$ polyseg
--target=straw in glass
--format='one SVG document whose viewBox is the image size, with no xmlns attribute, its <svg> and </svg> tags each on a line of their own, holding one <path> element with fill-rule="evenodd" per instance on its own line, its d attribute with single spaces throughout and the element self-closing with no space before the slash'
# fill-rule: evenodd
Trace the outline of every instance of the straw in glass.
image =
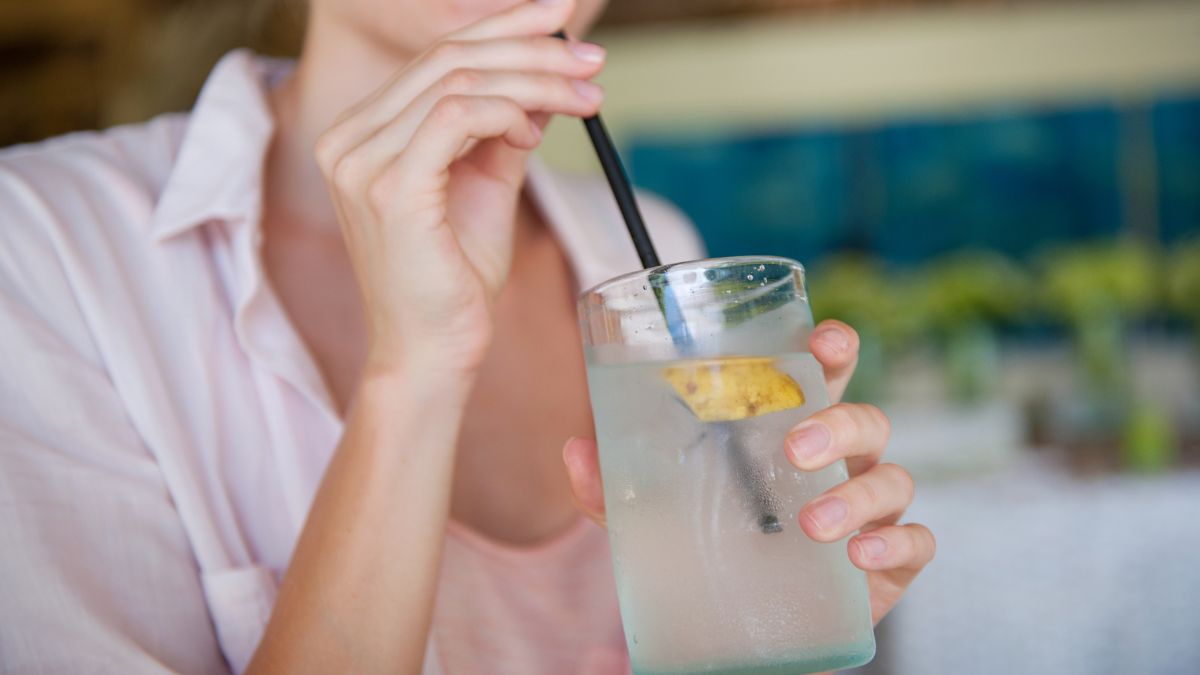
<svg viewBox="0 0 1200 675">
<path fill-rule="evenodd" d="M 643 268 L 648 269 L 660 267 L 661 263 L 644 222 L 633 189 L 616 148 L 599 114 L 582 120 L 626 225 Z M 758 525 L 764 533 L 776 533 L 783 529 L 775 513 L 771 495 L 758 479 L 758 470 L 730 424 L 722 422 L 712 424 L 726 442 L 735 474 L 753 508 L 758 515 Z M 668 330 L 674 343 L 684 352 L 690 351 L 692 339 L 675 294 L 663 274 L 656 280 L 652 279 L 652 284 Z M 568 39 L 564 31 L 558 31 L 554 36 L 564 40 Z"/>
</svg>

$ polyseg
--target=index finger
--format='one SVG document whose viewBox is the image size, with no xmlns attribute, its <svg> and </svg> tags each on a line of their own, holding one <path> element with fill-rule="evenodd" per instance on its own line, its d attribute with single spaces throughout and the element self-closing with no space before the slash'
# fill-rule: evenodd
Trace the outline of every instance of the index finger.
<svg viewBox="0 0 1200 675">
<path fill-rule="evenodd" d="M 575 10 L 575 0 L 533 0 L 519 3 L 512 8 L 484 18 L 451 34 L 448 39 L 464 41 L 477 41 L 509 37 L 516 37 L 550 35 L 563 28 Z"/>
<path fill-rule="evenodd" d="M 822 366 L 830 398 L 835 403 L 840 401 L 853 374 L 857 364 L 860 342 L 859 336 L 855 330 L 843 322 L 835 320 L 826 320 L 817 325 L 809 340 L 810 349 L 813 355 Z"/>
</svg>

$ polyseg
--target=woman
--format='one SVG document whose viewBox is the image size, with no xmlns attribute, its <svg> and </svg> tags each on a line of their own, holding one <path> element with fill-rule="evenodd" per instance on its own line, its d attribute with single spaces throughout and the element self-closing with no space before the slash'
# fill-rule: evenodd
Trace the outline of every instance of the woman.
<svg viewBox="0 0 1200 675">
<path fill-rule="evenodd" d="M 192 114 L 5 151 L 0 158 L 0 208 L 6 220 L 0 270 L 6 373 L 0 392 L 0 525 L 5 551 L 0 560 L 0 667 L 7 671 L 162 672 L 621 672 L 627 667 L 603 531 L 579 519 L 576 508 L 603 525 L 602 494 L 585 387 L 572 301 L 577 289 L 636 266 L 603 186 L 553 177 L 528 159 L 550 115 L 587 116 L 599 110 L 603 92 L 589 81 L 604 67 L 601 47 L 543 37 L 564 26 L 580 34 L 602 8 L 597 0 L 406 0 L 313 0 L 304 51 L 294 67 L 235 51 L 214 70 Z M 933 538 L 922 526 L 895 524 L 913 494 L 908 474 L 879 460 L 889 430 L 885 416 L 868 406 L 839 405 L 800 425 L 783 449 L 798 467 L 812 469 L 846 457 L 855 476 L 803 510 L 800 525 L 815 539 L 832 542 L 861 527 L 847 553 L 869 576 L 875 619 L 886 613 L 933 554 Z M 857 337 L 847 326 L 828 321 L 814 332 L 812 346 L 837 397 L 857 359 Z M 674 211 L 650 199 L 646 213 L 665 259 L 699 257 L 696 237 Z"/>
</svg>

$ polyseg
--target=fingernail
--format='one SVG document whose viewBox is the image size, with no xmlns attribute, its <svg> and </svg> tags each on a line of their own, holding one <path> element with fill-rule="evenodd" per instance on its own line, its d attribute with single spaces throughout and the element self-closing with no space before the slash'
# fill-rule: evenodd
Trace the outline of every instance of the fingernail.
<svg viewBox="0 0 1200 675">
<path fill-rule="evenodd" d="M 603 91 L 601 87 L 591 82 L 583 80 L 572 80 L 572 85 L 578 94 L 589 101 L 596 103 L 600 102 L 603 98 Z"/>
<path fill-rule="evenodd" d="M 812 423 L 812 424 L 800 427 L 791 433 L 787 438 L 788 447 L 794 458 L 802 462 L 810 462 L 825 452 L 831 444 L 831 432 L 824 424 Z"/>
<path fill-rule="evenodd" d="M 543 139 L 544 135 L 542 128 L 536 123 L 530 121 L 530 126 L 534 136 L 536 140 L 540 142 Z"/>
<path fill-rule="evenodd" d="M 606 51 L 601 45 L 585 42 L 568 42 L 567 47 L 576 57 L 584 61 L 592 63 L 600 63 L 605 59 Z"/>
<path fill-rule="evenodd" d="M 548 6 L 552 6 L 559 5 L 563 4 L 566 0 L 536 0 L 537 3 L 543 5 Z"/>
<path fill-rule="evenodd" d="M 805 511 L 806 517 L 819 529 L 823 531 L 831 531 L 841 524 L 848 514 L 848 504 L 839 497 L 827 497 L 811 504 Z"/>
<path fill-rule="evenodd" d="M 815 336 L 815 341 L 823 345 L 828 349 L 837 353 L 843 353 L 848 350 L 850 345 L 848 337 L 842 331 L 834 329 L 828 329 L 820 332 Z"/>
<path fill-rule="evenodd" d="M 876 536 L 865 536 L 855 540 L 862 556 L 867 559 L 876 560 L 883 558 L 887 551 L 888 546 L 886 541 L 880 537 Z"/>
</svg>

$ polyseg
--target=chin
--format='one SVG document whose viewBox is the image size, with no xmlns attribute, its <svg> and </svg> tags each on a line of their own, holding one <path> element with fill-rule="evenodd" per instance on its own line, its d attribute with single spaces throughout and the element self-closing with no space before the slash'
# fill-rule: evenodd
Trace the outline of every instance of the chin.
<svg viewBox="0 0 1200 675">
<path fill-rule="evenodd" d="M 437 3 L 438 8 L 431 11 L 442 16 L 440 22 L 442 30 L 436 35 L 430 37 L 434 39 L 467 26 L 489 16 L 531 0 L 447 0 Z"/>
<path fill-rule="evenodd" d="M 385 50 L 408 55 L 420 53 L 444 36 L 489 16 L 531 0 L 319 0 L 313 3 L 318 10 L 341 24 L 353 26 L 354 30 Z M 566 29 L 574 36 L 584 36 L 606 5 L 606 0 L 577 0 L 577 8 Z"/>
</svg>

